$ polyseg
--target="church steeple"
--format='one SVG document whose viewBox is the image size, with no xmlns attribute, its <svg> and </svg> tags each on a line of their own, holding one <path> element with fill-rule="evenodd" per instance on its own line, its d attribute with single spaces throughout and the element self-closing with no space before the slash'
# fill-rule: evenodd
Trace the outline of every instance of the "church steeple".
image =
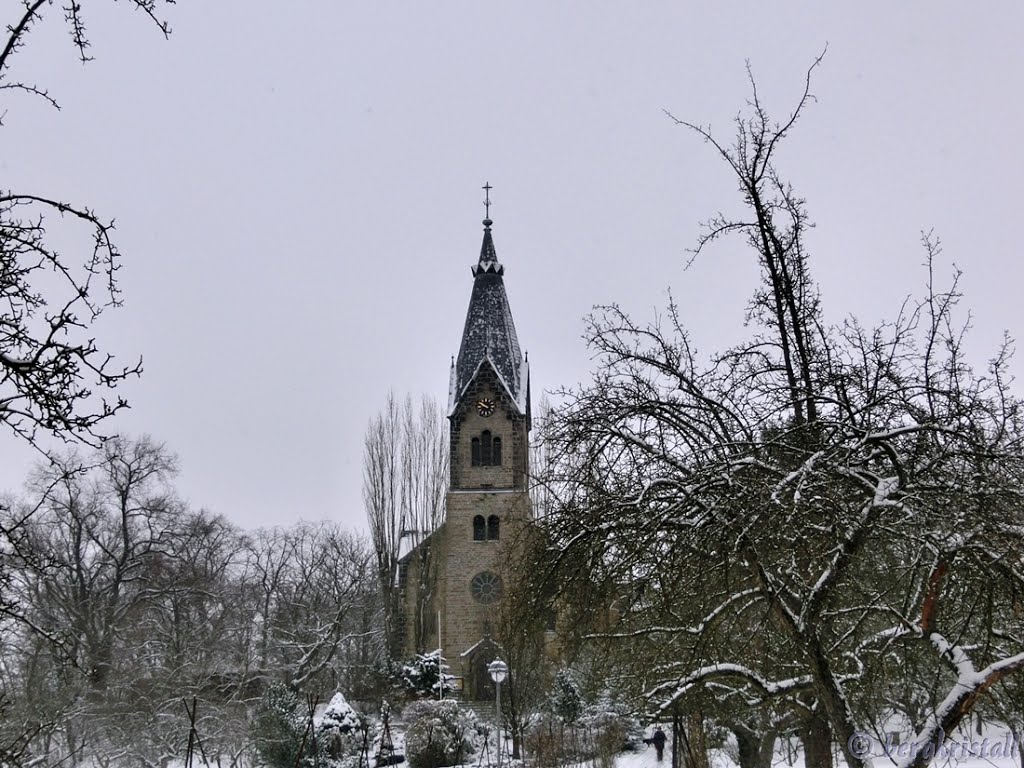
<svg viewBox="0 0 1024 768">
<path fill-rule="evenodd" d="M 494 271 L 501 276 L 504 270 L 503 266 L 498 262 L 491 232 L 492 221 L 489 212 L 491 204 L 489 193 L 492 188 L 489 182 L 485 182 L 484 189 L 486 194 L 484 203 L 485 207 L 485 217 L 483 221 L 484 229 L 484 235 L 478 264 L 472 268 L 473 276 L 477 275 L 479 271 Z"/>
<path fill-rule="evenodd" d="M 496 373 L 518 412 L 525 416 L 527 412 L 528 371 L 520 347 L 503 281 L 504 267 L 498 260 L 491 230 L 493 221 L 488 217 L 483 220 L 484 230 L 479 260 L 472 268 L 474 282 L 459 352 L 452 376 L 449 401 L 450 413 L 454 410 L 482 364 L 489 363 Z M 486 204 L 489 208 L 489 184 Z"/>
<path fill-rule="evenodd" d="M 472 272 L 475 277 L 481 271 L 491 271 L 495 272 L 499 275 L 503 275 L 504 271 L 504 267 L 498 261 L 491 231 L 491 227 L 493 223 L 491 219 L 487 218 L 483 220 L 484 230 L 483 240 L 478 264 L 472 267 Z"/>
<path fill-rule="evenodd" d="M 402 558 L 400 571 L 401 621 L 393 622 L 405 655 L 439 647 L 457 681 L 461 679 L 463 700 L 494 700 L 486 670 L 506 640 L 499 634 L 503 596 L 517 591 L 519 574 L 514 567 L 519 545 L 528 539 L 523 534 L 532 521 L 529 474 L 530 430 L 529 374 L 515 329 L 492 236 L 492 222 L 487 209 L 479 261 L 473 265 L 473 285 L 458 356 L 451 361 L 449 414 L 449 485 L 444 504 L 444 523 Z M 489 186 L 485 207 L 490 208 Z"/>
</svg>

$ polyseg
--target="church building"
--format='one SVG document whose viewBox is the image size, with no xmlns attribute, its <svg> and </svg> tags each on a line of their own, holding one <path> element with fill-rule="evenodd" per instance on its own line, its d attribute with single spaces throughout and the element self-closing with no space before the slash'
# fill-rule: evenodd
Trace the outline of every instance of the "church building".
<svg viewBox="0 0 1024 768">
<path fill-rule="evenodd" d="M 504 267 L 497 259 L 489 217 L 483 220 L 484 232 L 478 263 L 471 268 L 473 284 L 458 356 L 451 364 L 449 390 L 450 486 L 447 493 L 445 522 L 402 558 L 398 575 L 405 615 L 398 625 L 404 656 L 440 648 L 463 699 L 493 699 L 493 688 L 486 666 L 502 653 L 498 617 L 510 578 L 504 559 L 520 533 L 532 517 L 528 488 L 530 413 L 529 365 L 521 350 L 504 284 Z"/>
</svg>

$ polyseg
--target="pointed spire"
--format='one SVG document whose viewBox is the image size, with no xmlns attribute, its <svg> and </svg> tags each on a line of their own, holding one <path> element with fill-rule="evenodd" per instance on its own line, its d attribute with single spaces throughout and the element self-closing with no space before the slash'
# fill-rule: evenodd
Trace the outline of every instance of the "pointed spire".
<svg viewBox="0 0 1024 768">
<path fill-rule="evenodd" d="M 482 266 L 488 263 L 492 263 L 497 264 L 498 262 L 491 232 L 492 221 L 486 218 L 483 222 L 485 227 L 478 265 Z"/>
<path fill-rule="evenodd" d="M 485 219 L 483 220 L 484 232 L 478 264 L 471 269 L 474 277 L 482 273 L 494 272 L 499 275 L 503 274 L 504 268 L 498 261 L 491 231 L 493 222 L 489 214 L 489 209 L 492 203 L 489 194 L 493 187 L 486 181 L 482 188 L 485 192 Z"/>
<path fill-rule="evenodd" d="M 490 220 L 485 220 L 485 227 L 478 264 L 473 266 L 471 270 L 474 277 L 486 274 L 496 274 L 500 276 L 504 274 L 504 266 L 498 261 L 494 244 L 490 228 Z"/>
<path fill-rule="evenodd" d="M 485 213 L 483 239 L 478 263 L 472 267 L 474 282 L 459 352 L 453 372 L 450 390 L 450 407 L 455 406 L 483 363 L 489 363 L 518 409 L 525 409 L 525 391 L 528 387 L 524 373 L 525 367 L 503 282 L 504 268 L 497 259 L 491 228 L 493 223 L 489 215 L 491 185 L 485 183 Z"/>
</svg>

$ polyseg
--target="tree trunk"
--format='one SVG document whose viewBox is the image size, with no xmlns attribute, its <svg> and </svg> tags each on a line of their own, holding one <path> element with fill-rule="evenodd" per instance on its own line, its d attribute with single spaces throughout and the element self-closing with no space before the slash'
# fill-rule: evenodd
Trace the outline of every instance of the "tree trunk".
<svg viewBox="0 0 1024 768">
<path fill-rule="evenodd" d="M 672 720 L 672 740 L 671 763 L 672 768 L 681 768 L 680 757 L 680 734 L 682 733 L 681 722 L 681 718 L 678 712 L 678 709 L 674 709 Z"/>
<path fill-rule="evenodd" d="M 688 713 L 685 717 L 685 727 L 680 730 L 683 747 L 681 768 L 709 768 L 707 753 L 703 715 L 700 711 Z"/>
<path fill-rule="evenodd" d="M 392 589 L 385 593 L 385 631 L 389 658 L 394 661 L 402 658 L 405 644 L 405 629 L 400 619 L 404 610 L 404 606 L 401 592 L 396 589 Z"/>
<path fill-rule="evenodd" d="M 86 672 L 90 688 L 90 695 L 94 696 L 102 694 L 106 691 L 113 664 L 113 642 L 111 637 L 101 637 L 93 641 L 87 651 L 86 660 L 87 667 Z"/>
<path fill-rule="evenodd" d="M 761 733 L 742 727 L 734 727 L 733 732 L 737 740 L 740 768 L 771 768 L 776 736 L 775 732 Z"/>
<path fill-rule="evenodd" d="M 831 729 L 827 719 L 820 713 L 809 716 L 805 721 L 800 736 L 804 746 L 806 768 L 833 768 L 833 761 Z"/>
</svg>

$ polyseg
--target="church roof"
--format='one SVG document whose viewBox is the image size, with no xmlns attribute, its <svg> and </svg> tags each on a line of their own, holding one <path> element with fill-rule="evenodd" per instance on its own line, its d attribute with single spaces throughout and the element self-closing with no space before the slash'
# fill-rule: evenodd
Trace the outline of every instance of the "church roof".
<svg viewBox="0 0 1024 768">
<path fill-rule="evenodd" d="M 503 282 L 504 267 L 498 261 L 491 231 L 492 220 L 484 219 L 484 234 L 478 263 L 472 267 L 474 282 L 457 360 L 453 364 L 450 386 L 449 408 L 452 412 L 481 366 L 486 362 L 492 367 L 521 414 L 526 414 L 526 393 L 528 385 L 528 369 L 520 348 L 511 311 Z"/>
</svg>

